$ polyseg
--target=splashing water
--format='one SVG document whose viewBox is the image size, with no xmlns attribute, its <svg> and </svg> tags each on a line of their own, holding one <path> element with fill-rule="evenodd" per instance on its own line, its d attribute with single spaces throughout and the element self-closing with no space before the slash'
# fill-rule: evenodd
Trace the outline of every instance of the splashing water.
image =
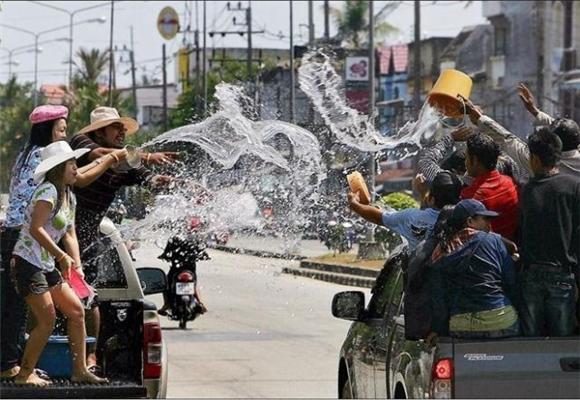
<svg viewBox="0 0 580 400">
<path fill-rule="evenodd" d="M 422 108 L 417 121 L 409 121 L 400 129 L 396 135 L 389 137 L 382 136 L 374 127 L 373 121 L 374 117 L 361 114 L 347 105 L 342 80 L 332 65 L 330 57 L 320 51 L 315 50 L 306 54 L 299 69 L 299 81 L 300 87 L 308 96 L 330 130 L 340 142 L 364 152 L 376 152 L 382 150 L 389 150 L 394 159 L 401 159 L 416 153 L 425 143 L 429 142 L 441 127 L 438 123 L 440 115 L 431 107 L 426 102 Z"/>
</svg>

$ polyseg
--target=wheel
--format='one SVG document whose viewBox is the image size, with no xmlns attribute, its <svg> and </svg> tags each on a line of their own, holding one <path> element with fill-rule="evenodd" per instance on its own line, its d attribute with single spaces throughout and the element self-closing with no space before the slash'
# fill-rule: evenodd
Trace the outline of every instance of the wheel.
<svg viewBox="0 0 580 400">
<path fill-rule="evenodd" d="M 187 319 L 185 318 L 181 318 L 179 322 L 179 328 L 182 329 L 186 329 L 187 321 Z"/>
</svg>

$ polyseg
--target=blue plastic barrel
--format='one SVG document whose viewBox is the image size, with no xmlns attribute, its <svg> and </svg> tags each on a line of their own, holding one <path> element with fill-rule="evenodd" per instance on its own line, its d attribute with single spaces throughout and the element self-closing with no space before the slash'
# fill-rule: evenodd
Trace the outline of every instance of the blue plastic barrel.
<svg viewBox="0 0 580 400">
<path fill-rule="evenodd" d="M 46 371 L 51 378 L 70 378 L 72 374 L 72 359 L 69 345 L 68 336 L 58 336 L 54 335 L 49 337 L 48 342 L 43 351 L 37 365 L 38 368 Z M 94 344 L 96 341 L 95 337 L 86 336 L 86 344 Z"/>
</svg>

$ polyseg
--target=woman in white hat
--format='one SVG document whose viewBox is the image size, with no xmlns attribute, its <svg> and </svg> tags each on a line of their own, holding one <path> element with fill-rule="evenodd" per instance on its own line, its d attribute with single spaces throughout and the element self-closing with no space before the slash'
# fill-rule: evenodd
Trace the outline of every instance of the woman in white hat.
<svg viewBox="0 0 580 400">
<path fill-rule="evenodd" d="M 47 146 L 41 152 L 42 161 L 34 171 L 34 181 L 39 184 L 32 196 L 19 237 L 13 252 L 12 275 L 17 290 L 25 299 L 36 318 L 37 325 L 31 332 L 25 348 L 20 370 L 14 379 L 16 383 L 46 386 L 50 381 L 40 378 L 35 372 L 35 367 L 55 324 L 55 304 L 67 318 L 69 340 L 73 357 L 73 372 L 71 380 L 77 382 L 101 383 L 107 381 L 94 375 L 87 369 L 85 357 L 85 338 L 84 309 L 79 299 L 68 284 L 64 284 L 63 279 L 68 280 L 72 269 L 76 269 L 79 274 L 83 276 L 74 224 L 76 201 L 71 189 L 77 178 L 76 159 L 88 151 L 84 149 L 73 151 L 65 141 L 58 141 Z M 66 252 L 57 245 L 61 239 Z M 59 263 L 60 271 L 55 265 L 55 261 Z"/>
<path fill-rule="evenodd" d="M 0 329 L 1 344 L 0 355 L 0 378 L 12 378 L 19 372 L 19 361 L 22 355 L 26 323 L 27 310 L 23 300 L 15 291 L 9 276 L 9 261 L 24 221 L 27 208 L 32 196 L 38 185 L 33 179 L 34 171 L 41 161 L 41 152 L 48 145 L 57 141 L 65 140 L 67 136 L 67 126 L 68 108 L 60 105 L 42 105 L 35 108 L 28 117 L 31 124 L 30 135 L 27 142 L 17 158 L 12 170 L 9 194 L 9 199 L 4 229 L 0 234 L 0 242 L 2 265 L 2 274 L 0 296 L 1 315 L 3 319 Z M 128 152 L 124 149 L 117 149 L 110 154 L 95 160 L 91 163 L 77 170 L 76 186 L 87 186 L 104 173 L 108 168 L 125 159 Z"/>
</svg>

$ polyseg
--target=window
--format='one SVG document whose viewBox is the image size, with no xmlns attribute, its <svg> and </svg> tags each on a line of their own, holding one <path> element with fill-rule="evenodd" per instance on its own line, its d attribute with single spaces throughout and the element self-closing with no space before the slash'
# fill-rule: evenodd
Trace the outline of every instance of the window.
<svg viewBox="0 0 580 400">
<path fill-rule="evenodd" d="M 508 29 L 504 26 L 496 26 L 494 32 L 494 56 L 501 56 L 506 55 L 507 47 Z"/>
<path fill-rule="evenodd" d="M 389 302 L 395 301 L 399 303 L 402 291 L 402 271 L 401 267 L 407 253 L 401 253 L 392 257 L 386 262 L 377 279 L 375 285 L 372 290 L 372 296 L 368 306 L 367 315 L 368 318 L 382 318 L 388 308 Z M 399 299 L 393 300 L 393 295 Z"/>
<path fill-rule="evenodd" d="M 97 289 L 127 288 L 127 282 L 122 263 L 114 243 L 107 237 L 101 237 L 101 239 L 86 250 L 91 253 L 86 257 L 89 261 L 84 262 L 86 265 L 93 264 L 96 268 L 96 277 L 87 275 L 87 279 L 93 282 L 93 286 Z M 93 268 L 88 269 L 93 271 Z"/>
</svg>

